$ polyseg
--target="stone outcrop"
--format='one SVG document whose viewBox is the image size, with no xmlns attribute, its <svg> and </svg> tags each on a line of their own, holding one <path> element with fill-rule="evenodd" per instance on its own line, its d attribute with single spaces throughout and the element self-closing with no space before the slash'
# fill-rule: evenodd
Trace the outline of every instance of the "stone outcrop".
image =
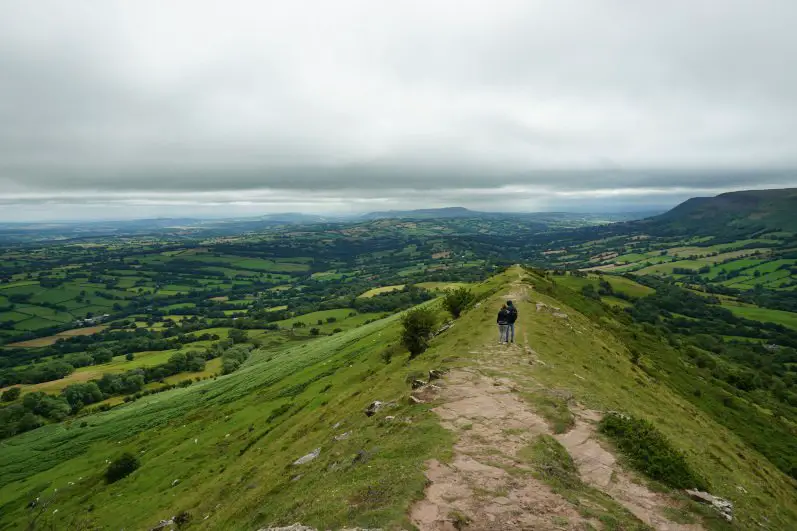
<svg viewBox="0 0 797 531">
<path fill-rule="evenodd" d="M 377 400 L 371 403 L 365 410 L 366 416 L 372 416 L 385 407 L 387 403 Z"/>
<path fill-rule="evenodd" d="M 296 466 L 305 464 L 317 458 L 320 454 L 320 448 L 317 448 L 310 453 L 296 460 L 292 464 Z"/>
<path fill-rule="evenodd" d="M 309 526 L 305 526 L 299 523 L 297 523 L 290 526 L 278 527 L 273 527 L 261 528 L 256 531 L 324 531 L 326 530 L 321 530 Z M 371 528 L 373 529 L 359 528 L 344 528 L 339 531 L 381 531 L 381 529 Z"/>
<path fill-rule="evenodd" d="M 686 493 L 694 500 L 711 506 L 715 509 L 729 522 L 733 522 L 733 503 L 728 500 L 714 496 L 706 492 L 695 490 L 686 490 Z"/>
</svg>

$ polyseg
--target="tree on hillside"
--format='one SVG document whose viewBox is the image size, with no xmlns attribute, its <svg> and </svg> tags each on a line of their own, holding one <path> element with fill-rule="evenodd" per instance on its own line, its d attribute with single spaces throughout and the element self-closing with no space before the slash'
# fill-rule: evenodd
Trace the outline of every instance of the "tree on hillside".
<svg viewBox="0 0 797 531">
<path fill-rule="evenodd" d="M 608 281 L 604 279 L 599 279 L 599 287 L 598 291 L 599 295 L 604 296 L 610 296 L 614 294 L 614 290 L 612 285 Z"/>
<path fill-rule="evenodd" d="M 13 387 L 6 390 L 2 393 L 2 401 L 7 402 L 11 402 L 19 398 L 21 391 L 20 387 Z"/>
<path fill-rule="evenodd" d="M 454 318 L 458 318 L 465 309 L 474 301 L 475 297 L 471 291 L 465 287 L 461 287 L 454 290 L 448 290 L 444 299 L 444 307 L 451 313 Z"/>
<path fill-rule="evenodd" d="M 72 409 L 72 412 L 75 413 L 87 405 L 102 401 L 104 397 L 102 392 L 96 383 L 91 381 L 86 383 L 77 383 L 69 385 L 63 390 L 61 394 L 67 401 Z"/>
<path fill-rule="evenodd" d="M 595 289 L 594 285 L 590 284 L 582 286 L 581 292 L 585 297 L 596 300 L 600 300 L 600 296 Z"/>
<path fill-rule="evenodd" d="M 113 360 L 113 353 L 110 349 L 106 348 L 100 348 L 93 353 L 92 356 L 94 364 L 99 364 L 108 363 Z"/>
<path fill-rule="evenodd" d="M 245 343 L 248 339 L 248 335 L 246 331 L 239 329 L 234 328 L 229 331 L 229 337 L 233 342 L 235 344 Z"/>
<path fill-rule="evenodd" d="M 105 474 L 107 483 L 113 483 L 124 478 L 141 466 L 138 458 L 130 453 L 125 453 L 108 465 L 109 466 Z"/>
<path fill-rule="evenodd" d="M 411 359 L 422 353 L 428 348 L 431 337 L 437 322 L 436 316 L 432 310 L 428 308 L 418 308 L 408 312 L 402 317 L 402 325 L 403 327 L 401 339 L 402 345 L 409 350 Z"/>
</svg>

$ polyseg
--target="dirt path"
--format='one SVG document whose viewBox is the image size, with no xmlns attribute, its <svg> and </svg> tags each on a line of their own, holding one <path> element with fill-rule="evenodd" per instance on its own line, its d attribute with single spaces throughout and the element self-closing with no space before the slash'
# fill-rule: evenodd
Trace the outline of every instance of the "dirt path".
<svg viewBox="0 0 797 531">
<path fill-rule="evenodd" d="M 427 476 L 430 482 L 425 499 L 414 506 L 411 512 L 411 520 L 421 531 L 456 530 L 457 526 L 471 530 L 519 529 L 584 529 L 580 515 L 564 498 L 552 492 L 547 485 L 526 475 L 516 475 L 512 471 L 525 468 L 516 458 L 518 450 L 528 444 L 535 436 L 549 431 L 545 421 L 527 408 L 511 391 L 509 381 L 491 380 L 473 371 L 461 370 L 450 373 L 440 394 L 444 404 L 435 408 L 445 427 L 457 433 L 459 438 L 454 448 L 454 457 L 450 465 L 432 461 L 428 462 Z"/>
<path fill-rule="evenodd" d="M 602 524 L 530 474 L 531 468 L 518 452 L 540 435 L 554 435 L 548 425 L 517 392 L 520 379 L 517 367 L 540 363 L 523 332 L 521 344 L 508 346 L 486 345 L 476 354 L 477 362 L 473 368 L 455 370 L 448 374 L 437 397 L 441 404 L 433 410 L 440 416 L 442 425 L 457 435 L 452 463 L 428 462 L 426 474 L 429 482 L 425 498 L 411 508 L 411 520 L 421 531 L 486 530 L 506 529 L 531 530 L 563 530 L 604 529 Z M 655 529 L 665 531 L 699 531 L 701 526 L 679 524 L 669 521 L 662 512 L 664 508 L 675 505 L 670 499 L 633 480 L 633 476 L 621 468 L 612 454 L 601 446 L 595 436 L 595 427 L 601 413 L 570 406 L 577 420 L 569 432 L 554 436 L 571 454 L 583 482 L 604 492 L 642 521 Z M 505 298 L 527 302 L 530 298 L 522 286 L 516 285 Z M 526 391 L 542 387 L 525 377 L 519 386 Z M 488 376 L 502 373 L 505 377 Z"/>
<path fill-rule="evenodd" d="M 655 529 L 663 531 L 701 531 L 702 526 L 695 524 L 681 524 L 670 521 L 661 512 L 666 507 L 676 507 L 666 495 L 652 491 L 644 485 L 634 481 L 633 477 L 620 467 L 614 455 L 600 444 L 595 436 L 596 424 L 602 416 L 596 411 L 576 409 L 576 425 L 565 434 L 556 436 L 557 440 L 566 448 L 576 463 L 583 482 L 599 489 L 608 494 L 637 517 Z"/>
</svg>

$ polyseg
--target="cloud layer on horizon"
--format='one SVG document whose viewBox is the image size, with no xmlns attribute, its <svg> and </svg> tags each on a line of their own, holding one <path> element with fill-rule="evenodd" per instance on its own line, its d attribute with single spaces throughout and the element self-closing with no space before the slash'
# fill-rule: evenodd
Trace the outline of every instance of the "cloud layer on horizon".
<svg viewBox="0 0 797 531">
<path fill-rule="evenodd" d="M 289 210 L 334 211 L 457 205 L 493 210 L 599 209 L 603 206 L 655 206 L 729 189 L 797 186 L 797 58 L 797 39 L 792 30 L 797 4 L 788 0 L 660 2 L 645 1 L 343 2 L 100 1 L 77 4 L 10 0 L 0 5 L 0 73 L 0 204 L 6 220 L 63 217 L 258 213 Z"/>
</svg>

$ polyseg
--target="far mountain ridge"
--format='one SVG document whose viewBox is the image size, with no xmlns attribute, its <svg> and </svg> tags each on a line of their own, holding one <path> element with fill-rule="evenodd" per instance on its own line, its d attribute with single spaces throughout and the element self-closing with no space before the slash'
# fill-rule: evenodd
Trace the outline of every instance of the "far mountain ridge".
<svg viewBox="0 0 797 531">
<path fill-rule="evenodd" d="M 462 207 L 453 207 L 433 208 L 425 209 L 377 211 L 367 213 L 360 216 L 364 219 L 401 218 L 425 219 L 438 218 L 465 217 L 476 217 L 486 214 L 483 212 L 475 211 Z"/>
<path fill-rule="evenodd" d="M 777 230 L 797 231 L 797 217 L 794 213 L 797 208 L 797 187 L 784 189 L 753 190 L 729 192 L 712 197 L 699 197 L 691 198 L 665 213 L 645 221 L 659 229 L 675 232 L 692 232 L 702 234 L 719 234 L 731 232 L 748 233 Z"/>
<path fill-rule="evenodd" d="M 581 218 L 593 221 L 602 220 L 607 223 L 612 222 L 640 219 L 650 216 L 654 213 L 649 211 L 631 212 L 609 212 L 605 213 L 593 212 L 542 211 L 532 212 L 493 212 L 472 210 L 461 206 L 410 210 L 400 210 L 378 211 L 362 214 L 360 218 L 366 220 L 389 219 L 441 219 L 464 218 L 501 219 L 513 219 L 543 222 L 560 221 L 558 220 Z"/>
</svg>

